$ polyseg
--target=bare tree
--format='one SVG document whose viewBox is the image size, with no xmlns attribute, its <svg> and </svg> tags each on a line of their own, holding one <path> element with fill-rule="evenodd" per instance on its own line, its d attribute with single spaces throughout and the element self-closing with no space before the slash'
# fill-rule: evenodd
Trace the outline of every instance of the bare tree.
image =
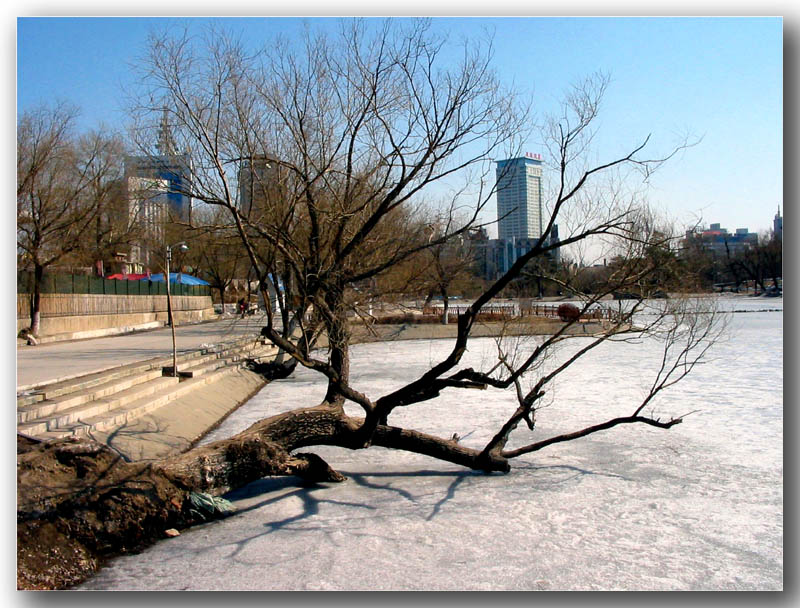
<svg viewBox="0 0 800 608">
<path fill-rule="evenodd" d="M 244 277 L 247 273 L 250 262 L 228 214 L 220 207 L 193 209 L 192 224 L 184 227 L 182 232 L 172 240 L 176 241 L 185 239 L 190 249 L 183 259 L 194 268 L 197 275 L 209 282 L 211 288 L 218 291 L 221 305 L 225 304 L 226 293 L 236 279 Z"/>
<path fill-rule="evenodd" d="M 33 280 L 31 295 L 31 334 L 38 335 L 40 324 L 41 285 L 45 269 L 63 260 L 71 258 L 95 261 L 114 247 L 128 240 L 128 225 L 123 203 L 114 187 L 121 176 L 121 144 L 119 139 L 102 131 L 91 132 L 79 138 L 72 132 L 77 110 L 65 104 L 51 108 L 43 107 L 22 115 L 17 123 L 17 247 L 21 257 L 21 264 L 33 268 Z"/>
<path fill-rule="evenodd" d="M 763 292 L 767 292 L 766 281 L 772 279 L 774 288 L 778 289 L 778 278 L 782 276 L 782 243 L 767 232 L 759 235 L 758 241 L 733 251 L 731 245 L 726 238 L 725 245 L 725 261 L 727 269 L 734 278 L 737 288 L 742 281 L 747 280 L 751 281 Z"/>
<path fill-rule="evenodd" d="M 435 296 L 440 297 L 442 302 L 441 324 L 448 324 L 450 299 L 453 287 L 461 283 L 475 278 L 476 254 L 469 235 L 462 234 L 425 250 L 430 264 L 423 266 L 425 270 L 425 278 L 423 282 L 427 290 L 425 304 L 429 304 Z M 430 225 L 430 239 L 436 239 L 447 232 L 447 228 L 434 225 Z"/>
<path fill-rule="evenodd" d="M 263 332 L 293 362 L 321 374 L 328 386 L 323 400 L 259 421 L 240 434 L 146 466 L 117 463 L 102 469 L 107 486 L 78 493 L 72 509 L 108 509 L 125 517 L 112 531 L 100 530 L 87 518 L 76 518 L 67 534 L 91 540 L 101 532 L 104 546 L 125 544 L 127 534 L 156 539 L 165 524 L 191 524 L 190 512 L 181 508 L 192 490 L 219 494 L 267 475 L 298 475 L 311 480 L 345 480 L 317 455 L 299 452 L 310 445 L 332 445 L 355 450 L 378 446 L 418 453 L 485 472 L 509 472 L 514 458 L 624 424 L 642 424 L 666 430 L 683 421 L 684 415 L 657 416 L 657 398 L 701 363 L 725 326 L 711 299 L 651 299 L 672 235 L 649 214 L 636 186 L 629 189 L 631 172 L 645 179 L 677 150 L 648 157 L 649 136 L 623 154 L 597 161 L 592 145 L 596 120 L 608 79 L 601 75 L 587 79 L 569 91 L 563 109 L 545 132 L 555 186 L 542 236 L 459 315 L 451 350 L 423 373 L 384 395 L 350 381 L 350 315 L 358 300 L 356 286 L 379 281 L 394 268 L 468 234 L 493 194 L 492 159 L 513 157 L 528 121 L 527 108 L 492 74 L 490 44 L 462 46 L 456 62 L 444 59 L 445 42 L 431 34 L 424 19 L 398 24 L 391 22 L 346 21 L 335 40 L 309 33 L 297 46 L 282 41 L 264 53 L 247 52 L 234 38 L 211 32 L 204 42 L 189 36 L 153 36 L 142 70 L 142 101 L 135 110 L 141 144 L 148 147 L 167 107 L 175 146 L 190 153 L 194 170 L 187 195 L 226 212 L 268 299 L 267 284 L 279 284 L 279 315 L 269 311 Z M 554 248 L 601 241 L 615 261 L 602 285 L 580 298 L 580 312 L 549 335 L 532 340 L 497 339 L 497 360 L 478 370 L 461 364 L 482 308 Z M 640 400 L 621 405 L 621 416 L 543 439 L 533 439 L 521 426 L 533 429 L 555 379 L 570 381 L 574 363 L 604 343 L 655 340 L 662 346 Z M 434 408 L 441 392 L 474 388 L 514 392 L 517 401 L 483 447 L 464 446 L 455 435 L 440 437 L 389 423 L 399 408 Z M 603 331 L 574 342 L 559 358 L 553 354 L 583 319 L 593 315 L 601 298 L 622 290 L 640 294 L 603 320 Z M 46 446 L 58 459 L 91 454 L 110 463 L 114 457 L 100 445 Z M 419 219 L 432 214 L 445 219 L 433 235 Z M 422 204 L 437 189 L 439 203 L 434 210 Z M 556 245 L 548 238 L 557 222 L 561 239 Z M 328 348 L 312 349 L 323 334 Z M 344 404 L 360 408 L 360 415 L 349 414 Z M 158 487 L 145 497 L 142 487 Z M 26 185 L 21 194 L 39 192 Z"/>
<path fill-rule="evenodd" d="M 235 438 L 192 451 L 168 465 L 188 485 L 218 492 L 252 479 L 239 479 L 241 453 L 231 459 L 230 444 L 270 445 L 269 455 L 253 455 L 249 476 L 283 471 L 295 449 L 321 443 L 359 449 L 376 445 L 418 452 L 485 471 L 508 471 L 510 459 L 541 447 L 624 423 L 642 423 L 667 429 L 683 419 L 660 420 L 644 413 L 655 396 L 691 370 L 717 336 L 717 315 L 697 313 L 681 298 L 662 305 L 653 318 L 640 316 L 647 302 L 641 298 L 607 324 L 606 331 L 523 392 L 519 380 L 537 368 L 553 346 L 567 338 L 572 322 L 515 362 L 501 352 L 498 365 L 489 371 L 458 368 L 480 310 L 524 270 L 555 247 L 547 238 L 559 217 L 574 219 L 559 247 L 600 239 L 612 245 L 621 261 L 597 293 L 585 299 L 581 313 L 588 313 L 602 296 L 637 285 L 643 298 L 659 269 L 653 250 L 658 237 L 636 191 L 625 195 L 626 172 L 635 171 L 645 180 L 679 148 L 652 158 L 645 155 L 649 136 L 626 154 L 590 164 L 594 127 L 609 78 L 598 74 L 577 85 L 567 94 L 562 114 L 551 121 L 545 134 L 557 183 L 543 236 L 459 316 L 456 339 L 449 355 L 401 388 L 377 397 L 350 383 L 350 312 L 353 285 L 377 277 L 422 251 L 432 252 L 465 236 L 494 192 L 488 176 L 494 157 L 512 154 L 528 115 L 512 92 L 505 92 L 490 69 L 491 46 L 464 46 L 459 63 L 446 65 L 440 59 L 445 44 L 431 37 L 426 21 L 414 20 L 407 28 L 389 20 L 373 31 L 362 21 L 344 22 L 336 40 L 308 33 L 299 49 L 281 41 L 267 53 L 249 54 L 232 38 L 213 31 L 204 50 L 192 37 L 153 37 L 144 74 L 150 106 L 140 106 L 139 118 L 155 121 L 163 106 L 169 109 L 176 142 L 184 142 L 194 155 L 193 197 L 227 209 L 261 282 L 283 276 L 284 333 L 270 312 L 263 332 L 297 363 L 323 374 L 329 385 L 324 401 L 259 423 Z M 509 435 L 522 419 L 533 425 L 533 414 L 546 386 L 581 356 L 607 340 L 623 339 L 635 325 L 638 335 L 660 336 L 665 344 L 663 365 L 646 398 L 626 416 L 521 449 L 505 450 Z M 442 389 L 477 388 L 516 389 L 520 405 L 484 449 L 470 449 L 450 440 L 387 424 L 395 409 L 421 404 L 432 408 Z M 455 177 L 463 180 L 435 210 L 444 219 L 433 234 L 415 221 L 421 194 L 437 184 L 453 185 Z M 323 333 L 328 340 L 327 357 L 311 352 L 310 348 Z M 214 469 L 213 485 L 202 482 L 200 460 Z M 363 419 L 345 414 L 344 402 L 360 405 Z M 302 338 L 295 342 L 285 330 L 294 322 Z M 242 206 L 241 189 L 249 190 L 248 204 Z"/>
</svg>

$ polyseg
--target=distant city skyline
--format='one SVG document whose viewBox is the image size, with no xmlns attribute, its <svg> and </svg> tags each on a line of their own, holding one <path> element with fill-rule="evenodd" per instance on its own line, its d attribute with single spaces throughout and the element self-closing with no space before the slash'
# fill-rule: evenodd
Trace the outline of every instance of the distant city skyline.
<svg viewBox="0 0 800 608">
<path fill-rule="evenodd" d="M 647 195 L 654 206 L 665 211 L 682 226 L 701 221 L 757 231 L 771 230 L 776 207 L 783 209 L 783 20 L 775 17 L 677 17 L 655 18 L 617 17 L 450 17 L 433 19 L 434 29 L 455 39 L 483 36 L 486 31 L 494 33 L 494 66 L 503 83 L 512 83 L 532 96 L 537 123 L 558 110 L 557 102 L 572 83 L 597 71 L 608 73 L 611 81 L 601 109 L 595 142 L 603 158 L 624 152 L 650 136 L 654 155 L 668 148 L 688 134 L 702 141 L 678 155 L 650 180 Z M 17 115 L 44 103 L 64 100 L 82 109 L 81 129 L 105 123 L 121 130 L 127 120 L 122 108 L 126 91 L 136 91 L 130 65 L 144 52 L 148 30 L 189 25 L 198 26 L 213 22 L 240 32 L 245 45 L 254 47 L 279 32 L 292 38 L 307 24 L 331 30 L 338 22 L 332 18 L 68 18 L 23 17 L 17 20 Z M 545 153 L 543 142 L 535 137 L 523 143 L 522 151 Z M 495 220 L 496 200 L 489 203 L 485 221 Z"/>
</svg>

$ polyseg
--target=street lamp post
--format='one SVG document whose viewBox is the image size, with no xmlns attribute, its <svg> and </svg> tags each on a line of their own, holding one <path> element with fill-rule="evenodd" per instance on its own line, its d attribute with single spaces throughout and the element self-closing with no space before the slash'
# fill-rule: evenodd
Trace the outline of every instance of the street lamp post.
<svg viewBox="0 0 800 608">
<path fill-rule="evenodd" d="M 170 279 L 170 267 L 173 248 L 178 247 L 180 251 L 185 251 L 189 249 L 184 241 L 182 241 L 166 248 L 166 273 L 165 277 L 167 294 L 168 314 L 168 321 L 171 328 L 172 338 L 172 353 L 173 357 L 172 376 L 177 378 L 178 374 L 177 363 L 176 342 L 174 316 L 171 302 Z"/>
</svg>

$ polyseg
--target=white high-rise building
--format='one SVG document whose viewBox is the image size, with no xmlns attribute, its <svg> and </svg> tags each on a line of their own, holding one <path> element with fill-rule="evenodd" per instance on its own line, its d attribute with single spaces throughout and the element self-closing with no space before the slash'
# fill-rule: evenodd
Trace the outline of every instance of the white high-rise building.
<svg viewBox="0 0 800 608">
<path fill-rule="evenodd" d="M 128 225 L 136 228 L 137 240 L 131 245 L 130 262 L 146 267 L 155 266 L 158 262 L 164 246 L 164 227 L 167 222 L 169 202 L 168 196 L 169 184 L 168 180 L 137 177 L 128 177 L 126 181 L 128 197 Z"/>
<path fill-rule="evenodd" d="M 191 195 L 191 186 L 193 171 L 193 162 L 189 153 L 183 154 L 176 153 L 175 144 L 169 123 L 168 109 L 164 108 L 162 119 L 158 132 L 157 155 L 139 156 L 128 156 L 125 160 L 125 176 L 129 183 L 132 178 L 141 178 L 149 180 L 160 180 L 165 186 L 164 194 L 168 203 L 168 211 L 176 219 L 186 222 L 190 222 L 193 201 Z"/>
<path fill-rule="evenodd" d="M 536 239 L 541 237 L 544 228 L 542 210 L 542 163 L 540 155 L 528 153 L 523 157 L 498 161 L 496 171 L 497 187 L 498 239 Z"/>
</svg>

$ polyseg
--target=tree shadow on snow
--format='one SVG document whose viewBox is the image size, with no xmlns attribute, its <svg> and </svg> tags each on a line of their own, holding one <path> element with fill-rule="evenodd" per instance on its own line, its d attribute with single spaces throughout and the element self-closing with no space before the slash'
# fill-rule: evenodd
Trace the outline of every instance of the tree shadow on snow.
<svg viewBox="0 0 800 608">
<path fill-rule="evenodd" d="M 249 505 L 237 508 L 234 517 L 269 506 L 294 497 L 299 498 L 303 507 L 294 515 L 272 521 L 268 521 L 262 524 L 262 530 L 245 537 L 233 538 L 228 542 L 198 548 L 193 551 L 198 555 L 208 550 L 225 546 L 233 546 L 233 551 L 226 558 L 236 560 L 251 542 L 319 514 L 320 504 L 325 503 L 374 510 L 373 506 L 365 504 L 325 499 L 315 496 L 314 492 L 326 489 L 328 485 L 308 482 L 297 476 L 286 476 L 284 477 L 270 477 L 255 481 L 243 487 L 225 494 L 226 499 L 236 501 L 266 495 L 264 499 Z M 303 527 L 303 531 L 309 532 L 318 529 L 324 532 L 325 526 L 316 527 Z M 296 489 L 286 492 L 281 490 Z M 263 565 L 263 559 L 258 562 Z M 211 524 L 223 523 L 218 521 Z"/>
<path fill-rule="evenodd" d="M 267 497 L 263 500 L 244 507 L 237 508 L 236 514 L 246 513 L 294 497 L 299 498 L 303 504 L 303 508 L 299 514 L 263 524 L 270 532 L 279 530 L 288 525 L 318 514 L 320 503 L 328 503 L 370 509 L 376 508 L 369 505 L 318 498 L 313 495 L 314 490 L 324 490 L 327 486 L 322 484 L 310 483 L 296 476 L 266 478 L 253 482 L 244 487 L 225 494 L 226 499 L 234 501 L 274 493 L 287 488 L 296 487 L 294 491 Z"/>
<path fill-rule="evenodd" d="M 378 508 L 368 504 L 325 499 L 314 496 L 314 492 L 329 487 L 325 484 L 310 483 L 296 476 L 263 478 L 226 494 L 225 498 L 232 501 L 238 501 L 265 495 L 265 499 L 237 509 L 236 514 L 247 513 L 293 497 L 300 498 L 304 507 L 295 515 L 263 524 L 271 533 L 287 526 L 318 514 L 321 503 L 327 503 L 373 510 Z M 354 473 L 342 471 L 347 477 L 361 487 L 392 492 L 413 503 L 418 504 L 418 499 L 406 489 L 395 487 L 391 482 L 381 483 L 374 481 L 375 478 L 402 478 L 443 477 L 454 478 L 443 497 L 436 502 L 431 513 L 426 519 L 431 520 L 439 513 L 443 505 L 454 497 L 457 489 L 468 478 L 486 475 L 476 471 L 463 471 L 459 472 L 424 470 L 409 472 L 384 472 Z M 289 492 L 280 492 L 293 487 L 297 489 Z"/>
<path fill-rule="evenodd" d="M 588 476 L 597 476 L 623 480 L 626 481 L 633 481 L 633 479 L 616 473 L 601 471 L 596 471 L 585 469 L 572 465 L 519 465 L 514 467 L 515 470 L 535 473 L 544 472 L 557 472 L 574 473 L 563 477 L 548 479 L 544 481 L 552 485 L 561 485 L 580 478 Z"/>
<path fill-rule="evenodd" d="M 438 515 L 443 505 L 454 497 L 456 490 L 466 479 L 478 476 L 485 477 L 485 473 L 473 471 L 437 471 L 427 470 L 425 471 L 403 472 L 376 472 L 364 474 L 348 474 L 357 484 L 363 487 L 394 492 L 413 503 L 418 504 L 417 498 L 410 492 L 404 489 L 395 487 L 390 483 L 381 484 L 370 480 L 367 478 L 418 478 L 423 476 L 430 477 L 444 477 L 455 478 L 449 485 L 445 494 L 434 506 L 432 512 L 425 518 L 428 522 Z"/>
<path fill-rule="evenodd" d="M 263 496 L 263 500 L 237 508 L 235 516 L 258 510 L 294 497 L 300 499 L 302 507 L 293 515 L 261 524 L 262 530 L 244 537 L 231 538 L 230 542 L 192 549 L 184 548 L 184 552 L 193 551 L 197 554 L 227 545 L 235 548 L 227 559 L 238 559 L 250 542 L 292 526 L 319 514 L 321 504 L 326 503 L 375 511 L 379 508 L 369 504 L 321 498 L 319 492 L 336 486 L 309 482 L 295 476 L 263 478 L 224 495 L 226 499 L 233 501 L 247 500 Z M 391 481 L 380 483 L 376 479 L 436 477 L 453 478 L 443 495 L 434 505 L 426 520 L 430 521 L 438 515 L 444 505 L 454 497 L 459 486 L 473 477 L 486 477 L 485 473 L 474 471 L 446 471 L 424 470 L 420 471 L 353 473 L 341 470 L 341 472 L 361 487 L 391 492 L 415 504 L 420 504 L 419 499 L 406 489 L 394 487 Z M 305 526 L 301 529 L 305 532 L 318 531 L 329 532 L 329 527 L 323 524 L 317 528 Z M 211 522 L 212 526 L 223 522 Z"/>
</svg>

